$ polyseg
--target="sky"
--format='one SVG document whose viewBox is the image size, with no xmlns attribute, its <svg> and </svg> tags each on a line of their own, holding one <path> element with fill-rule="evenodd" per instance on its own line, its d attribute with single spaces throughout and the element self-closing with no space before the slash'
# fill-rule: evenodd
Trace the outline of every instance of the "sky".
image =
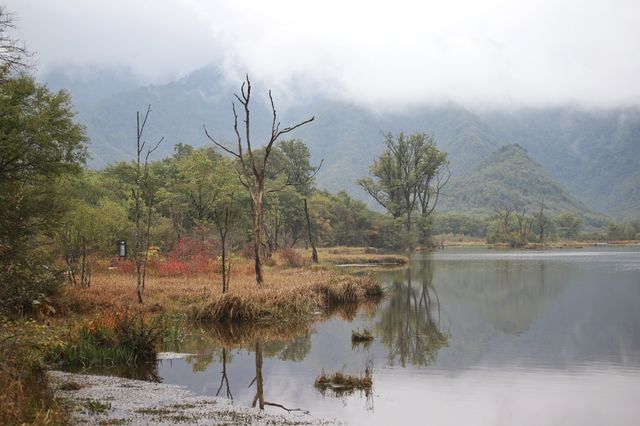
<svg viewBox="0 0 640 426">
<path fill-rule="evenodd" d="M 18 29 L 15 34 L 37 53 L 38 72 L 45 73 L 53 67 L 109 67 L 130 69 L 145 83 L 169 82 L 211 62 L 218 66 L 229 81 L 240 81 L 245 73 L 277 90 L 320 94 L 369 106 L 403 107 L 451 102 L 480 107 L 580 105 L 586 107 L 640 106 L 640 0 L 500 0 L 392 1 L 326 0 L 322 1 L 168 0 L 3 0 L 8 10 L 14 13 Z"/>
</svg>

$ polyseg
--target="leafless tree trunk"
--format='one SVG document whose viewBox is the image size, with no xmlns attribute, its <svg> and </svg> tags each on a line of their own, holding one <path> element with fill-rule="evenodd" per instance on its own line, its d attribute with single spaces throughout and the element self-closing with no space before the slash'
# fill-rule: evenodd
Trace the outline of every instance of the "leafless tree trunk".
<svg viewBox="0 0 640 426">
<path fill-rule="evenodd" d="M 227 262 L 226 257 L 226 239 L 229 227 L 230 218 L 230 214 L 229 207 L 227 206 L 224 213 L 224 218 L 221 224 L 218 225 L 218 228 L 221 240 L 221 259 L 222 281 L 222 292 L 224 293 L 229 290 L 230 273 L 231 265 Z"/>
<path fill-rule="evenodd" d="M 314 117 L 303 121 L 291 126 L 280 129 L 280 123 L 277 119 L 277 114 L 270 89 L 269 96 L 272 112 L 272 118 L 271 135 L 265 146 L 264 158 L 260 160 L 255 158 L 251 140 L 250 113 L 251 83 L 247 74 L 246 79 L 241 86 L 240 94 L 234 96 L 243 108 L 244 114 L 244 141 L 238 125 L 238 116 L 234 102 L 232 106 L 234 118 L 234 129 L 237 141 L 237 152 L 227 148 L 212 137 L 203 125 L 206 136 L 217 146 L 237 158 L 239 163 L 238 174 L 241 182 L 249 192 L 252 202 L 254 249 L 256 281 L 259 286 L 264 282 L 262 267 L 261 252 L 262 238 L 262 226 L 265 189 L 265 180 L 268 169 L 269 156 L 274 144 L 282 135 L 290 132 L 297 128 L 314 120 Z"/>
<path fill-rule="evenodd" d="M 539 242 L 544 245 L 544 238 L 545 230 L 547 223 L 547 219 L 544 214 L 544 201 L 543 198 L 540 202 L 540 210 L 537 219 L 539 230 Z"/>
<path fill-rule="evenodd" d="M 90 286 L 91 278 L 91 262 L 87 255 L 87 251 L 86 238 L 78 231 L 72 228 L 68 228 L 63 231 L 61 237 L 62 246 L 64 253 L 65 262 L 67 266 L 67 275 L 70 284 L 76 287 L 87 288 Z"/>
<path fill-rule="evenodd" d="M 304 207 L 307 225 L 308 235 L 310 244 L 312 248 L 312 262 L 317 264 L 318 262 L 318 255 L 315 244 L 311 228 L 310 218 L 309 216 L 307 202 L 306 197 L 304 200 Z"/>
<path fill-rule="evenodd" d="M 152 107 L 149 105 L 141 121 L 140 111 L 136 113 L 136 170 L 134 187 L 131 189 L 132 197 L 134 204 L 134 222 L 135 226 L 134 239 L 134 258 L 136 270 L 136 291 L 138 303 L 143 303 L 143 297 L 150 240 L 150 232 L 152 213 L 153 197 L 148 194 L 149 190 L 149 169 L 148 167 L 150 155 L 157 149 L 165 138 L 160 138 L 154 146 L 148 148 L 145 154 L 146 141 L 143 140 L 143 133 Z M 145 204 L 147 208 L 146 228 L 145 225 L 143 215 Z"/>
</svg>

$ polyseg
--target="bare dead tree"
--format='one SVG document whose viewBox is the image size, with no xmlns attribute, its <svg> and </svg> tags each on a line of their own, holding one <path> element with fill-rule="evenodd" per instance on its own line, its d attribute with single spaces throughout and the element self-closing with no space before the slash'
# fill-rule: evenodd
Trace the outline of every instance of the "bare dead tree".
<svg viewBox="0 0 640 426">
<path fill-rule="evenodd" d="M 498 219 L 499 224 L 502 232 L 506 233 L 510 232 L 511 226 L 511 217 L 514 212 L 515 208 L 512 204 L 502 203 L 494 206 L 494 210 Z"/>
<path fill-rule="evenodd" d="M 235 97 L 243 109 L 244 120 L 244 128 L 242 133 L 238 123 L 238 115 L 235 102 L 231 103 L 234 117 L 234 130 L 237 141 L 237 150 L 229 149 L 212 137 L 205 126 L 203 125 L 206 136 L 217 146 L 238 160 L 239 168 L 237 169 L 239 178 L 242 184 L 249 192 L 252 203 L 254 250 L 256 281 L 259 286 L 264 280 L 263 276 L 261 255 L 262 237 L 262 220 L 265 190 L 265 180 L 269 165 L 269 156 L 275 142 L 282 136 L 314 120 L 314 117 L 281 129 L 271 92 L 269 89 L 269 96 L 272 112 L 271 134 L 264 148 L 264 154 L 261 159 L 257 158 L 252 147 L 250 115 L 251 83 L 247 74 L 246 81 L 241 84 L 240 94 L 235 94 Z"/>
<path fill-rule="evenodd" d="M 312 263 L 318 263 L 318 255 L 315 244 L 311 228 L 311 224 L 309 215 L 308 211 L 307 200 L 305 197 L 304 202 L 304 207 L 307 225 L 308 235 L 309 241 L 312 248 Z"/>
<path fill-rule="evenodd" d="M 535 219 L 538 227 L 539 233 L 539 242 L 544 245 L 545 230 L 549 222 L 548 218 L 544 215 L 544 199 L 539 201 L 540 209 Z"/>
<path fill-rule="evenodd" d="M 150 193 L 149 176 L 149 157 L 159 146 L 163 142 L 164 137 L 160 138 L 153 146 L 147 147 L 146 143 L 143 139 L 143 135 L 147 121 L 151 111 L 151 105 L 150 104 L 141 120 L 141 113 L 136 111 L 136 157 L 135 180 L 134 185 L 131 189 L 132 199 L 134 203 L 134 221 L 135 225 L 134 240 L 134 256 L 136 271 L 136 291 L 138 303 L 143 303 L 143 295 L 146 278 L 146 269 L 148 257 L 150 241 L 150 233 L 154 196 Z M 146 219 L 142 216 L 146 214 Z"/>
<path fill-rule="evenodd" d="M 75 287 L 86 288 L 90 287 L 92 267 L 91 262 L 87 254 L 86 238 L 81 232 L 73 227 L 69 226 L 61 232 L 60 239 L 67 269 L 67 276 L 69 283 Z"/>
<path fill-rule="evenodd" d="M 227 236 L 230 226 L 230 222 L 231 216 L 229 207 L 227 204 L 221 217 L 216 217 L 216 221 L 221 243 L 221 259 L 222 281 L 222 292 L 225 293 L 229 288 L 231 264 L 227 261 L 226 244 Z"/>
</svg>

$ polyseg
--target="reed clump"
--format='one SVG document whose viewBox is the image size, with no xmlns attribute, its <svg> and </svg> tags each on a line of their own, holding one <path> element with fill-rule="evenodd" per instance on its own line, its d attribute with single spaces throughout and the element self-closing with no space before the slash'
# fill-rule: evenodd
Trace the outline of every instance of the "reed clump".
<svg viewBox="0 0 640 426">
<path fill-rule="evenodd" d="M 320 376 L 315 380 L 314 385 L 319 391 L 324 392 L 330 390 L 337 394 L 349 393 L 358 390 L 369 392 L 372 388 L 373 384 L 372 375 L 372 364 L 369 360 L 367 364 L 364 375 L 347 374 L 342 372 L 336 372 L 332 374 L 326 374 L 323 370 Z"/>
<path fill-rule="evenodd" d="M 329 270 L 299 270 L 294 273 L 286 271 L 279 272 L 277 281 L 272 279 L 260 288 L 253 283 L 248 286 L 241 287 L 238 285 L 229 292 L 218 296 L 213 296 L 200 307 L 195 309 L 192 315 L 197 320 L 203 322 L 263 322 L 286 321 L 306 319 L 321 311 L 336 305 L 361 303 L 382 297 L 383 289 L 372 275 L 356 276 L 348 275 Z"/>
<path fill-rule="evenodd" d="M 133 366 L 145 363 L 154 363 L 157 358 L 156 347 L 162 336 L 162 329 L 157 321 L 148 321 L 139 313 L 131 313 L 127 308 L 114 311 L 102 312 L 80 326 L 61 349 L 58 358 L 61 363 L 69 366 L 124 365 Z"/>
<path fill-rule="evenodd" d="M 367 329 L 364 329 L 360 330 L 352 330 L 351 339 L 352 343 L 354 343 L 371 342 L 374 338 L 373 334 Z"/>
</svg>

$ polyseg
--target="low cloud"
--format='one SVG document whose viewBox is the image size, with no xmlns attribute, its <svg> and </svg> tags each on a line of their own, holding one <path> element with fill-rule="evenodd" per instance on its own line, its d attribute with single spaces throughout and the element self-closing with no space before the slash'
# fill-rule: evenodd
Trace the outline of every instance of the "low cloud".
<svg viewBox="0 0 640 426">
<path fill-rule="evenodd" d="M 567 104 L 598 107 L 640 105 L 640 54 L 640 2 L 623 0 L 605 2 L 557 1 L 460 0 L 429 2 L 398 0 L 392 2 L 328 0 L 323 2 L 271 1 L 146 0 L 142 1 L 12 0 L 6 6 L 19 15 L 20 36 L 39 54 L 41 70 L 59 63 L 93 63 L 127 65 L 152 82 L 166 81 L 208 63 L 216 63 L 230 79 L 240 79 L 245 72 L 288 96 L 322 94 L 378 108 L 398 108 L 424 103 L 456 102 L 471 106 L 543 106 Z"/>
</svg>

